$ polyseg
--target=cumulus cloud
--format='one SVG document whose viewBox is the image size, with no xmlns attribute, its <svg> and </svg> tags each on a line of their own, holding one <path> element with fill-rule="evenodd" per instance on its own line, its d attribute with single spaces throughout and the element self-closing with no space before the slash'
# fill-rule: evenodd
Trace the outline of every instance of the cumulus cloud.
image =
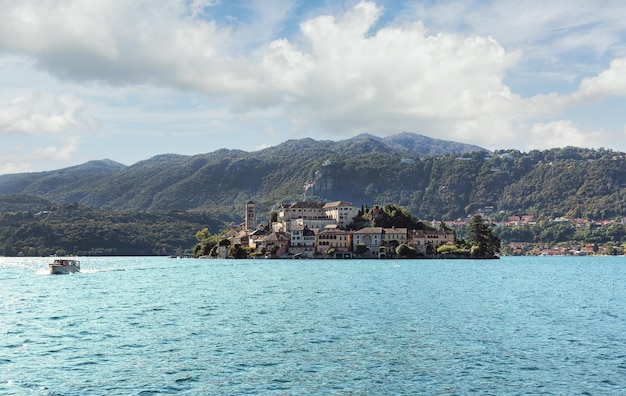
<svg viewBox="0 0 626 396">
<path fill-rule="evenodd" d="M 373 2 L 362 1 L 342 13 L 317 15 L 301 21 L 297 35 L 275 37 L 291 9 L 284 1 L 265 1 L 252 8 L 260 22 L 244 24 L 215 19 L 209 11 L 219 3 L 214 0 L 152 0 L 95 2 L 87 0 L 68 0 L 63 2 L 26 0 L 18 2 L 5 1 L 0 19 L 0 50 L 32 57 L 37 67 L 63 80 L 95 82 L 104 86 L 145 86 L 198 92 L 236 113 L 233 120 L 260 114 L 281 119 L 275 125 L 291 122 L 291 131 L 349 135 L 362 132 L 386 134 L 407 130 L 448 139 L 466 141 L 495 148 L 523 142 L 528 133 L 538 145 L 557 137 L 575 142 L 588 135 L 569 121 L 545 121 L 584 101 L 622 95 L 626 90 L 626 58 L 616 58 L 607 70 L 582 81 L 578 90 L 571 94 L 549 93 L 524 98 L 505 83 L 507 76 L 529 57 L 525 42 L 535 43 L 547 31 L 553 31 L 549 40 L 529 49 L 540 52 L 557 44 L 569 52 L 602 41 L 595 47 L 598 53 L 614 47 L 616 37 L 611 28 L 590 35 L 579 29 L 586 24 L 599 25 L 603 20 L 620 31 L 619 18 L 605 10 L 591 14 L 590 5 L 582 1 L 565 8 L 562 3 L 520 2 L 441 1 L 432 6 L 421 3 L 403 16 L 384 20 L 384 9 Z M 0 133 L 56 132 L 80 125 L 84 104 L 74 97 L 59 98 L 60 111 L 33 109 L 30 98 L 17 98 L 0 110 Z"/>
<path fill-rule="evenodd" d="M 81 138 L 77 137 L 67 137 L 59 139 L 52 139 L 49 144 L 41 146 L 37 145 L 27 146 L 21 145 L 10 147 L 0 147 L 0 155 L 2 159 L 0 162 L 0 174 L 28 172 L 33 171 L 36 166 L 40 164 L 47 164 L 62 163 L 72 159 L 79 150 Z"/>
<path fill-rule="evenodd" d="M 398 112 L 429 115 L 434 111 L 445 114 L 450 108 L 462 110 L 461 116 L 476 107 L 480 108 L 488 96 L 509 96 L 510 92 L 501 83 L 503 72 L 516 61 L 517 54 L 507 54 L 496 41 L 487 37 L 467 37 L 445 34 L 430 37 L 420 23 L 402 27 L 388 27 L 371 33 L 383 10 L 372 2 L 361 2 L 339 17 L 324 15 L 302 22 L 301 31 L 306 41 L 301 48 L 286 39 L 280 39 L 246 57 L 231 55 L 228 50 L 240 36 L 214 21 L 189 17 L 211 3 L 177 1 L 161 2 L 146 0 L 131 3 L 115 1 L 94 3 L 89 1 L 74 0 L 61 3 L 25 1 L 6 6 L 7 11 L 0 16 L 0 47 L 34 56 L 39 66 L 62 78 L 103 81 L 115 84 L 160 84 L 230 96 L 240 108 L 289 104 L 296 99 L 304 105 L 316 105 L 321 97 L 332 98 L 339 92 L 341 100 L 356 99 L 359 104 L 379 102 L 383 95 L 391 101 L 390 108 L 398 101 L 403 106 Z M 441 108 L 440 102 L 453 97 L 455 104 Z M 434 96 L 434 103 L 426 105 L 423 95 Z M 260 63 L 253 54 L 262 53 Z M 333 106 L 334 114 L 343 107 Z M 462 96 L 463 105 L 459 103 L 459 89 Z M 449 90 L 452 85 L 459 86 L 457 90 Z"/>
<path fill-rule="evenodd" d="M 63 139 L 59 146 L 53 146 L 39 147 L 35 148 L 33 152 L 35 157 L 40 161 L 43 160 L 53 160 L 57 161 L 68 160 L 72 158 L 77 151 L 79 147 L 80 142 L 80 138 L 76 137 L 71 137 L 69 138 Z"/>
<path fill-rule="evenodd" d="M 113 84 L 143 84 L 150 83 L 182 86 L 190 89 L 223 90 L 245 85 L 246 63 L 231 58 L 221 46 L 230 34 L 227 29 L 220 30 L 215 23 L 192 17 L 206 6 L 207 2 L 163 1 L 144 0 L 135 2 L 117 1 L 96 2 L 81 0 L 73 0 L 63 2 L 50 2 L 28 1 L 6 4 L 0 18 L 0 47 L 8 51 L 28 54 L 35 58 L 38 66 L 61 78 L 82 81 L 103 81 Z"/>
<path fill-rule="evenodd" d="M 583 79 L 577 92 L 573 95 L 573 99 L 579 100 L 598 99 L 604 99 L 608 97 L 626 97 L 626 58 L 620 58 L 612 61 L 609 68 L 598 75 L 597 76 Z"/>
<path fill-rule="evenodd" d="M 26 97 L 22 96 L 12 98 L 7 106 L 0 108 L 0 133 L 23 134 L 58 133 L 72 128 L 81 126 L 81 122 L 78 115 L 85 110 L 86 106 L 83 101 L 69 94 L 61 95 L 54 99 L 53 104 L 54 109 L 45 112 L 38 107 L 50 107 L 45 103 L 41 103 L 37 96 Z"/>
<path fill-rule="evenodd" d="M 526 148 L 531 149 L 545 149 L 568 146 L 585 147 L 602 147 L 600 143 L 604 134 L 602 131 L 584 131 L 580 129 L 571 121 L 564 120 L 545 123 L 538 123 L 532 126 L 530 133 L 530 138 Z"/>
<path fill-rule="evenodd" d="M 7 174 L 27 172 L 32 170 L 32 164 L 16 153 L 12 152 L 10 153 L 2 153 L 2 161 L 0 161 L 0 174 Z"/>
<path fill-rule="evenodd" d="M 520 99 L 502 82 L 506 71 L 515 66 L 520 56 L 518 52 L 508 53 L 494 38 L 441 33 L 431 36 L 421 23 L 393 24 L 375 29 L 383 10 L 374 3 L 361 2 L 348 12 L 338 16 L 324 15 L 304 21 L 300 26 L 304 41 L 298 45 L 283 39 L 272 42 L 262 64 L 263 80 L 278 90 L 288 114 L 299 128 L 349 134 L 365 131 L 380 133 L 392 133 L 401 130 L 425 131 L 449 137 L 466 138 L 470 130 L 481 129 L 485 135 L 495 132 L 491 118 L 517 117 Z"/>
</svg>

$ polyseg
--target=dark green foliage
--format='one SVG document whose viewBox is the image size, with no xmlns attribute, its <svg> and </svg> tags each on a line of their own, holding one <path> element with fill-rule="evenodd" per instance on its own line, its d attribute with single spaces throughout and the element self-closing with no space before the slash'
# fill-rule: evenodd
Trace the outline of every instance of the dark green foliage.
<svg viewBox="0 0 626 396">
<path fill-rule="evenodd" d="M 381 207 L 377 205 L 370 209 L 362 209 L 359 215 L 354 219 L 353 226 L 354 229 L 360 229 L 368 226 L 390 228 L 406 228 L 410 230 L 420 230 L 431 229 L 432 227 L 426 225 L 411 214 L 409 210 L 400 206 L 392 204 L 386 204 Z"/>
<path fill-rule="evenodd" d="M 21 194 L 14 195 L 10 194 L 8 195 L 0 195 L 0 213 L 28 211 L 33 212 L 39 212 L 45 210 L 53 204 L 50 201 L 36 196 L 32 196 Z"/>
<path fill-rule="evenodd" d="M 197 258 L 203 256 L 216 256 L 216 247 L 221 246 L 229 246 L 230 242 L 226 239 L 224 239 L 222 234 L 215 234 L 211 235 L 208 228 L 204 228 L 196 233 L 196 238 L 198 242 L 193 249 L 193 257 Z"/>
<path fill-rule="evenodd" d="M 44 212 L 16 212 L 0 214 L 0 255 L 11 256 L 17 255 L 20 251 L 27 255 L 47 256 L 58 251 L 79 255 L 159 255 L 182 254 L 194 246 L 196 230 L 207 227 L 211 229 L 222 229 L 225 225 L 203 212 L 196 213 L 175 211 L 160 213 L 122 212 L 91 208 L 74 204 L 53 205 Z"/>
<path fill-rule="evenodd" d="M 477 215 L 472 217 L 467 229 L 468 240 L 471 244 L 470 252 L 472 256 L 489 258 L 494 257 L 500 252 L 500 245 L 501 243 L 500 238 L 493 233 L 490 228 L 485 222 L 481 216 Z"/>
<path fill-rule="evenodd" d="M 362 244 L 358 244 L 355 249 L 355 253 L 361 255 L 361 254 L 365 254 L 367 252 L 367 248 L 366 245 Z"/>
<path fill-rule="evenodd" d="M 229 249 L 228 256 L 231 258 L 238 259 L 242 259 L 247 258 L 248 254 L 248 249 L 247 249 L 240 244 L 235 244 Z"/>
<path fill-rule="evenodd" d="M 396 247 L 395 252 L 399 257 L 404 258 L 416 258 L 422 256 L 416 250 L 406 244 L 400 244 L 400 245 Z"/>
</svg>

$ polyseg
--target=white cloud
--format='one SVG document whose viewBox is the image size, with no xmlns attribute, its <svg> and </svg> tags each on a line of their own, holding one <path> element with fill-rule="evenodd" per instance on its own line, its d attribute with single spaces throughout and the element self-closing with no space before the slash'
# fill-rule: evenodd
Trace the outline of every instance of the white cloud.
<svg viewBox="0 0 626 396">
<path fill-rule="evenodd" d="M 47 160 L 60 161 L 67 160 L 71 159 L 78 149 L 80 143 L 80 139 L 76 137 L 65 138 L 61 143 L 60 146 L 56 146 L 38 147 L 33 150 L 34 156 L 38 161 Z"/>
<path fill-rule="evenodd" d="M 214 7 L 219 4 L 219 0 L 190 0 L 189 7 L 191 14 L 194 18 L 203 13 L 205 9 L 210 7 Z"/>
<path fill-rule="evenodd" d="M 574 89 L 580 80 L 587 75 L 599 73 L 604 65 L 612 59 L 626 56 L 626 47 L 623 39 L 626 34 L 626 2 L 618 0 L 597 1 L 577 0 L 556 0 L 552 1 L 534 0 L 519 1 L 497 0 L 444 0 L 433 2 L 413 2 L 402 15 L 403 20 L 420 19 L 434 32 L 456 32 L 466 35 L 492 36 L 509 51 L 523 51 L 523 56 L 514 72 L 510 73 L 507 80 L 514 91 L 528 97 L 538 93 L 549 94 L 558 86 L 560 91 Z"/>
<path fill-rule="evenodd" d="M 571 121 L 562 120 L 546 123 L 537 123 L 531 127 L 529 139 L 526 149 L 547 149 L 567 146 L 584 147 L 593 147 L 597 148 L 602 146 L 601 142 L 604 134 L 602 131 L 582 131 Z"/>
<path fill-rule="evenodd" d="M 518 112 L 519 98 L 502 82 L 506 71 L 517 64 L 519 53 L 509 53 L 493 39 L 488 37 L 447 34 L 428 35 L 422 24 L 391 25 L 373 31 L 382 10 L 373 3 L 361 2 L 345 15 L 335 16 L 324 15 L 302 22 L 301 29 L 305 42 L 298 46 L 284 39 L 274 41 L 262 63 L 263 79 L 282 93 L 286 112 L 298 128 L 349 134 L 365 131 L 384 133 L 429 128 L 428 133 L 452 136 L 466 136 L 467 124 L 476 124 L 477 120 L 484 119 L 480 126 L 486 134 L 493 131 L 488 118 L 516 117 Z"/>
<path fill-rule="evenodd" d="M 550 57 L 555 60 L 558 54 L 587 48 L 599 53 L 612 49 L 622 41 L 621 37 L 626 29 L 626 4 L 619 0 L 594 1 L 580 0 L 557 0 L 548 2 L 541 0 L 512 1 L 488 0 L 446 0 L 434 2 L 418 2 L 411 5 L 401 18 L 417 18 L 429 24 L 433 30 L 462 32 L 466 34 L 491 35 L 507 47 L 522 48 L 534 58 L 541 57 Z"/>
<path fill-rule="evenodd" d="M 199 8 L 197 3 L 188 4 L 184 1 L 167 1 L 146 0 L 134 2 L 118 1 L 95 2 L 84 0 L 72 0 L 61 2 L 26 1 L 6 4 L 0 17 L 0 49 L 29 55 L 35 58 L 38 66 L 63 79 L 82 81 L 102 81 L 112 84 L 149 84 L 166 85 L 217 93 L 234 90 L 244 90 L 249 81 L 247 61 L 229 57 L 227 44 L 230 33 L 227 28 L 221 29 L 213 22 L 191 17 Z"/>
<path fill-rule="evenodd" d="M 0 155 L 2 156 L 2 160 L 0 162 L 0 174 L 6 174 L 27 172 L 32 170 L 32 165 L 22 154 L 22 149 L 19 147 L 14 147 L 8 150 L 4 147 L 0 151 Z"/>
<path fill-rule="evenodd" d="M 615 54 L 625 29 L 626 3 L 614 2 L 600 8 L 597 2 L 569 2 L 455 1 L 421 2 L 410 11 L 386 17 L 386 9 L 365 0 L 344 11 L 313 16 L 300 22 L 299 34 L 286 34 L 282 28 L 298 7 L 285 0 L 266 0 L 243 6 L 249 14 L 217 19 L 217 0 L 152 0 L 95 2 L 87 0 L 45 1 L 25 0 L 18 2 L 0 0 L 0 52 L 22 55 L 44 75 L 51 75 L 74 96 L 60 97 L 53 108 L 14 87 L 5 97 L 17 99 L 0 109 L 0 133 L 57 133 L 88 124 L 83 97 L 110 128 L 100 135 L 125 135 L 127 129 L 176 134 L 193 129 L 198 136 L 210 129 L 216 134 L 222 129 L 270 131 L 272 143 L 297 134 L 337 137 L 363 132 L 386 134 L 409 131 L 496 148 L 525 145 L 530 134 L 534 145 L 563 139 L 560 144 L 590 144 L 581 137 L 590 136 L 571 121 L 551 121 L 569 110 L 590 101 L 623 95 L 626 90 L 626 58 L 618 58 L 602 73 L 602 54 Z M 510 84 L 508 77 L 514 74 L 535 78 L 537 74 L 570 80 L 572 94 L 546 89 L 546 94 L 523 97 Z M 598 56 L 593 63 L 576 59 L 577 67 L 564 68 L 569 59 L 560 56 L 582 50 Z M 554 66 L 540 71 L 518 69 L 540 58 Z M 575 91 L 583 69 L 595 76 L 583 80 Z M 268 143 L 260 140 L 250 147 Z"/>
<path fill-rule="evenodd" d="M 511 97 L 510 90 L 501 83 L 505 71 L 516 63 L 519 55 L 507 53 L 496 41 L 488 37 L 441 34 L 430 37 L 422 25 L 391 26 L 372 31 L 383 10 L 372 2 L 360 2 L 350 12 L 337 16 L 324 15 L 302 22 L 301 29 L 305 42 L 299 43 L 280 38 L 246 56 L 233 56 L 228 50 L 240 36 L 227 27 L 221 27 L 214 21 L 190 18 L 189 13 L 197 13 L 201 6 L 180 1 L 158 2 L 147 0 L 133 3 L 112 1 L 97 3 L 75 0 L 61 3 L 53 2 L 43 4 L 26 1 L 7 6 L 0 21 L 0 47 L 34 56 L 39 66 L 62 78 L 101 81 L 113 84 L 151 84 L 171 86 L 228 97 L 237 112 L 257 107 L 286 106 L 288 111 L 322 113 L 323 129 L 347 118 L 355 118 L 356 112 L 365 111 L 379 116 L 420 117 L 464 117 L 474 112 L 491 111 L 491 104 Z M 296 114 L 290 117 L 317 120 L 319 115 Z M 256 52 L 261 53 L 260 62 L 256 62 Z M 280 17 L 268 24 L 280 23 Z"/>
<path fill-rule="evenodd" d="M 578 92 L 573 95 L 573 99 L 579 100 L 596 99 L 604 99 L 608 97 L 626 97 L 626 58 L 620 58 L 612 61 L 609 68 L 598 75 L 594 77 L 586 78 L 581 82 Z"/>
<path fill-rule="evenodd" d="M 2 159 L 0 163 L 0 174 L 17 173 L 34 171 L 43 164 L 50 167 L 50 164 L 62 164 L 67 161 L 72 160 L 79 149 L 81 139 L 78 137 L 67 137 L 59 140 L 55 139 L 41 139 L 51 143 L 44 146 L 38 145 L 26 146 L 22 145 L 0 147 L 0 155 Z"/>
<path fill-rule="evenodd" d="M 74 127 L 79 127 L 83 124 L 79 118 L 80 113 L 84 111 L 86 107 L 84 102 L 69 94 L 65 94 L 55 98 L 52 103 L 42 103 L 39 96 L 34 96 L 28 97 L 20 96 L 12 98 L 7 106 L 0 108 L 0 134 L 19 134 L 21 133 L 30 134 L 58 133 Z"/>
</svg>

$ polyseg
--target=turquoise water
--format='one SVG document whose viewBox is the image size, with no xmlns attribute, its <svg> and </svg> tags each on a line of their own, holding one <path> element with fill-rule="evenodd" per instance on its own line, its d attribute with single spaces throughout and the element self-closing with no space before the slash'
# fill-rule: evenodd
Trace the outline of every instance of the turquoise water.
<svg viewBox="0 0 626 396">
<path fill-rule="evenodd" d="M 290 260 L 223 261 L 156 258 L 82 258 L 82 273 L 71 275 L 47 275 L 45 258 L 0 258 L 0 395 L 129 395 L 332 394 L 535 395 L 623 395 L 626 388 L 626 257 L 571 258 L 544 257 L 540 258 L 505 258 L 493 261 L 324 261 Z"/>
</svg>

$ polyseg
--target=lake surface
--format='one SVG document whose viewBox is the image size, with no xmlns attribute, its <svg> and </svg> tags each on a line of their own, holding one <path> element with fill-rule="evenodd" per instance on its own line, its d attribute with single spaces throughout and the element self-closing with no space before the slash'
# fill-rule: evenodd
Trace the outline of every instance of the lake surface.
<svg viewBox="0 0 626 396">
<path fill-rule="evenodd" d="M 46 258 L 0 258 L 0 395 L 139 395 L 180 394 L 187 395 L 274 394 L 278 395 L 327 394 L 376 395 L 384 394 L 483 395 L 623 395 L 626 389 L 626 257 L 562 257 L 510 258 L 488 261 L 444 260 L 397 261 L 263 260 L 205 260 L 154 258 L 85 258 L 80 275 L 47 275 Z"/>
</svg>

